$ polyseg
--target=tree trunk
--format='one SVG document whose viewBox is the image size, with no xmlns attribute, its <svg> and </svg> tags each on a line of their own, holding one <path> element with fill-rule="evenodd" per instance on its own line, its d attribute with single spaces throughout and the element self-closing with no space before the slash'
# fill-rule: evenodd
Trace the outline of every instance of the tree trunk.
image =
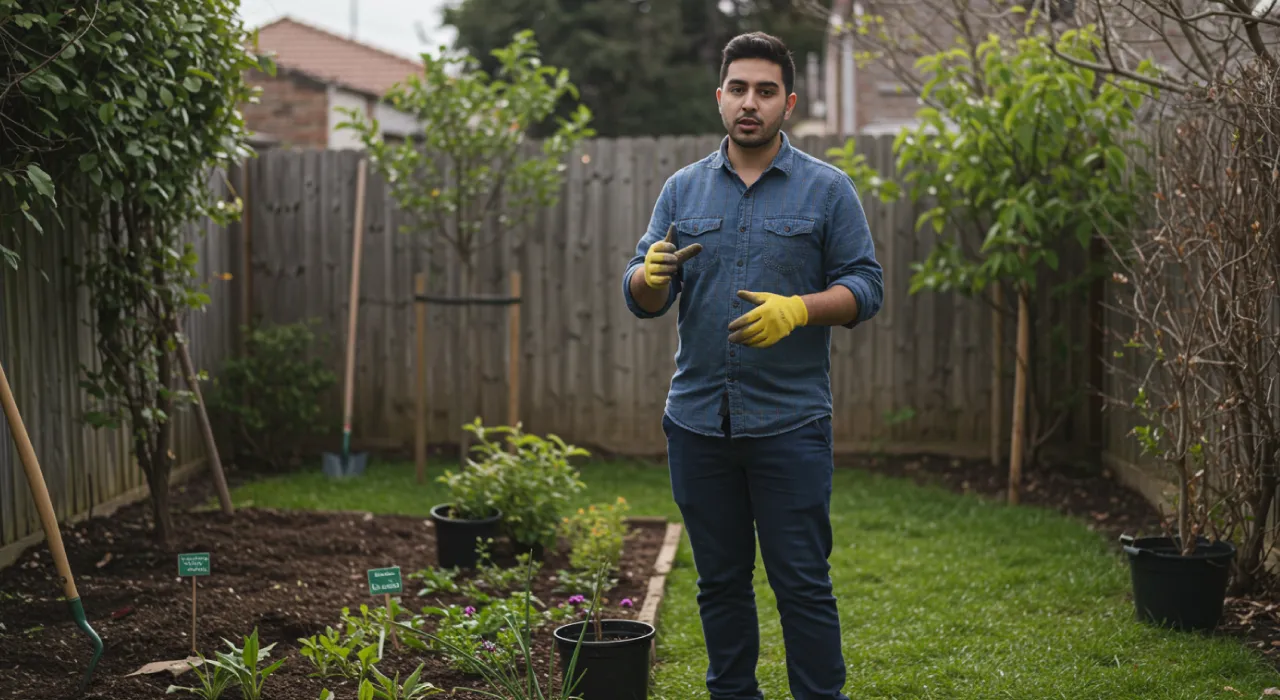
<svg viewBox="0 0 1280 700">
<path fill-rule="evenodd" d="M 1024 441 L 1027 386 L 1027 374 L 1029 367 L 1029 338 L 1030 334 L 1029 291 L 1024 284 L 1018 286 L 1018 310 L 1015 382 L 1013 406 L 1008 501 L 1012 506 L 1020 501 L 1020 489 L 1024 455 Z"/>
<path fill-rule="evenodd" d="M 1257 573 L 1264 567 L 1263 556 L 1270 517 L 1277 485 L 1274 460 L 1276 452 L 1276 446 L 1265 441 L 1260 448 L 1262 456 L 1261 473 L 1259 480 L 1257 497 L 1252 504 L 1252 520 L 1248 523 L 1245 540 L 1239 552 L 1236 575 L 1232 588 L 1231 595 L 1241 595 L 1252 592 L 1258 581 Z"/>
<path fill-rule="evenodd" d="M 161 458 L 161 464 L 151 466 L 143 469 L 147 478 L 154 521 L 153 539 L 164 549 L 168 550 L 172 547 L 173 529 L 170 506 L 169 483 L 169 471 L 167 458 Z"/>
</svg>

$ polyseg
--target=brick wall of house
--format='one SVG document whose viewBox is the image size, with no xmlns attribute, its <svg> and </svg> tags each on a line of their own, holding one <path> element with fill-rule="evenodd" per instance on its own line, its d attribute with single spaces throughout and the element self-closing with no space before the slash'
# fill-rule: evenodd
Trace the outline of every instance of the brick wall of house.
<svg viewBox="0 0 1280 700">
<path fill-rule="evenodd" d="M 289 74 L 281 68 L 274 77 L 257 71 L 251 71 L 245 76 L 248 82 L 263 89 L 258 103 L 242 105 L 247 128 L 278 140 L 278 146 L 286 148 L 291 146 L 323 148 L 327 146 L 328 134 L 327 94 L 325 85 L 295 74 Z"/>
</svg>

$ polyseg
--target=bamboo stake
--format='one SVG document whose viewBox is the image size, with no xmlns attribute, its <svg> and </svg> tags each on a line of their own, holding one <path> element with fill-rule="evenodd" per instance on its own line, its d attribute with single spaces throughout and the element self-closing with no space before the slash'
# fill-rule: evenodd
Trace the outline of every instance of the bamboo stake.
<svg viewBox="0 0 1280 700">
<path fill-rule="evenodd" d="M 229 516 L 233 514 L 234 510 L 219 453 L 213 433 L 210 421 L 191 357 L 188 351 L 185 337 L 181 332 L 175 319 L 173 323 L 173 332 L 182 338 L 177 344 L 177 352 L 182 368 L 185 381 L 190 391 L 195 395 L 198 421 L 208 457 L 222 512 Z"/>
<path fill-rule="evenodd" d="M 1009 504 L 1018 504 L 1023 462 L 1024 427 L 1026 407 L 1026 390 L 1030 333 L 1030 322 L 1026 286 L 1020 286 L 1018 294 L 1018 312 L 1016 364 L 1010 463 L 1009 494 Z"/>
<path fill-rule="evenodd" d="M 426 292 L 426 273 L 419 272 L 415 276 L 416 344 L 416 383 L 415 458 L 417 481 L 420 485 L 425 482 L 427 441 L 428 434 L 426 405 L 427 401 L 426 390 L 427 363 L 426 352 L 426 337 L 427 305 L 421 298 Z"/>
</svg>

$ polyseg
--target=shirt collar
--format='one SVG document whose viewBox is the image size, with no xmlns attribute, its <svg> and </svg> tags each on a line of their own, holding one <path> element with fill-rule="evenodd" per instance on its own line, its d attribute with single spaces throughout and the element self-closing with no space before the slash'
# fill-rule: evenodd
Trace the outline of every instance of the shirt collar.
<svg viewBox="0 0 1280 700">
<path fill-rule="evenodd" d="M 780 132 L 781 144 L 779 149 L 769 167 L 764 172 L 774 169 L 778 169 L 786 175 L 790 175 L 794 159 L 794 151 L 785 132 Z M 725 136 L 722 140 L 718 149 L 706 166 L 712 169 L 725 168 L 734 171 L 732 164 L 729 159 L 727 152 L 729 137 Z"/>
</svg>

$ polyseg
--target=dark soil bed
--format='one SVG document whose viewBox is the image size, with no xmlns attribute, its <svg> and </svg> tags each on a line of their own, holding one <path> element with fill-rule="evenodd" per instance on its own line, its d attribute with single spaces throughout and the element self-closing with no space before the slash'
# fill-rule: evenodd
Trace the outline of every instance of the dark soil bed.
<svg viewBox="0 0 1280 700">
<path fill-rule="evenodd" d="M 1033 466 L 1023 471 L 1020 503 L 1048 508 L 1079 519 L 1119 549 L 1118 537 L 1122 534 L 1141 536 L 1158 536 L 1162 534 L 1160 514 L 1142 495 L 1121 485 L 1107 468 L 1090 471 L 1058 464 Z M 929 455 L 890 455 L 886 456 L 846 456 L 838 459 L 839 466 L 860 469 L 889 476 L 908 478 L 923 484 L 941 485 L 958 492 L 1005 500 L 1009 482 L 1007 464 L 993 466 L 989 460 L 961 459 Z M 1260 650 L 1280 669 L 1280 602 L 1268 597 L 1227 597 L 1223 621 L 1216 634 L 1235 637 Z"/>
<path fill-rule="evenodd" d="M 341 700 L 357 696 L 352 682 L 308 677 L 315 667 L 298 653 L 298 638 L 321 633 L 328 624 L 338 629 L 342 608 L 378 607 L 384 599 L 368 595 L 366 569 L 399 565 L 406 579 L 402 604 L 413 613 L 428 605 L 468 604 L 460 594 L 417 595 L 422 585 L 407 575 L 435 564 L 435 546 L 430 522 L 419 517 L 243 510 L 230 520 L 215 512 L 175 511 L 177 540 L 171 551 L 160 551 L 148 537 L 149 520 L 143 507 L 135 506 L 108 518 L 96 518 L 64 531 L 64 540 L 91 625 L 102 637 L 106 648 L 89 691 L 80 695 L 76 685 L 92 653 L 89 642 L 71 621 L 46 547 L 32 547 L 19 562 L 0 573 L 0 697 L 28 700 L 141 700 L 164 697 L 168 684 L 196 685 L 195 674 L 127 676 L 148 662 L 183 659 L 190 651 L 191 581 L 177 578 L 177 552 L 211 552 L 213 576 L 199 578 L 197 648 L 207 656 L 225 649 L 224 638 L 237 644 L 257 626 L 262 645 L 277 643 L 270 660 L 287 657 L 285 665 L 267 680 L 264 700 L 315 700 L 326 686 Z M 650 575 L 664 536 L 663 524 L 637 523 L 625 547 L 619 583 L 608 595 L 607 617 L 634 619 L 642 608 Z M 442 656 L 401 649 L 397 653 L 388 640 L 380 671 L 403 678 L 421 662 L 427 662 L 424 678 L 441 688 L 484 687 L 480 679 L 451 670 Z M 555 571 L 568 567 L 564 552 L 548 553 L 532 592 L 547 605 L 560 605 L 570 594 L 553 592 Z M 552 629 L 559 623 L 551 623 L 534 634 L 537 672 L 546 688 Z M 462 692 L 438 697 L 479 698 L 475 693 Z M 498 563 L 514 563 L 498 549 Z M 627 609 L 617 604 L 626 597 L 635 603 Z M 240 697 L 234 690 L 223 697 Z"/>
</svg>

